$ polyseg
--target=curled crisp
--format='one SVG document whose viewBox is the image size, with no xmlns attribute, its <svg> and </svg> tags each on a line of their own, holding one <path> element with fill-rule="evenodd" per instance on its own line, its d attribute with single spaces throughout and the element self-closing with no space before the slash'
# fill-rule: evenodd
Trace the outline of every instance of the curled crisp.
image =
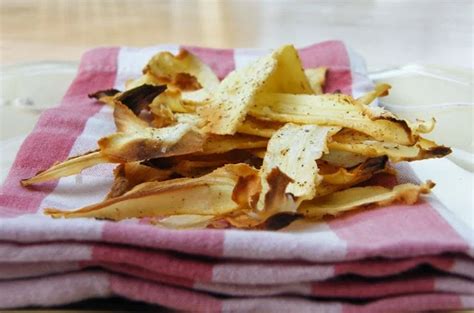
<svg viewBox="0 0 474 313">
<path fill-rule="evenodd" d="M 276 210 L 295 211 L 299 203 L 304 200 L 313 198 L 316 193 L 317 185 L 321 182 L 322 178 L 318 174 L 318 168 L 316 160 L 320 158 L 326 149 L 326 144 L 330 128 L 313 125 L 300 125 L 288 124 L 274 133 L 269 142 L 261 170 L 262 190 L 258 203 L 257 208 L 262 211 L 271 211 Z M 278 169 L 285 177 L 281 178 L 286 182 L 288 180 L 286 189 L 282 190 L 284 197 L 287 201 L 280 201 L 282 196 L 269 192 L 278 188 L 271 183 L 280 183 L 277 178 L 269 179 L 277 174 L 273 170 Z M 267 195 L 270 194 L 279 199 L 277 202 Z"/>
<path fill-rule="evenodd" d="M 410 183 L 398 185 L 391 189 L 379 186 L 356 187 L 333 193 L 329 195 L 309 201 L 303 202 L 300 208 L 298 208 L 298 213 L 311 218 L 320 218 L 326 215 L 330 215 L 334 216 L 347 211 L 365 207 L 369 205 L 376 206 L 384 206 L 396 202 L 411 205 L 418 201 L 420 194 L 427 194 L 434 187 L 434 183 L 429 181 L 421 185 L 415 185 Z"/>
<path fill-rule="evenodd" d="M 150 182 L 139 185 L 121 196 L 109 199 L 97 204 L 92 205 L 73 211 L 63 211 L 51 208 L 45 209 L 44 213 L 55 218 L 67 218 L 90 217 L 102 219 L 119 220 L 128 218 L 159 217 L 173 215 L 181 215 L 185 214 L 214 216 L 227 214 L 241 207 L 232 198 L 233 191 L 239 178 L 240 172 L 247 172 L 243 168 L 248 168 L 246 164 L 236 164 L 223 167 L 207 175 L 197 178 L 183 178 L 157 182 Z"/>
</svg>

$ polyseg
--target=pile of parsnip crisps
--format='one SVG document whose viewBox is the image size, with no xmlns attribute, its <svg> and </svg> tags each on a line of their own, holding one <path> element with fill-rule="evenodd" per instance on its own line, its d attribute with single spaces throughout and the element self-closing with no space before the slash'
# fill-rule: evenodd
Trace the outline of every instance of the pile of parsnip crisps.
<svg viewBox="0 0 474 313">
<path fill-rule="evenodd" d="M 195 56 L 184 50 L 175 56 L 167 52 L 157 54 L 147 64 L 141 77 L 126 84 L 126 90 L 102 90 L 90 95 L 113 108 L 117 132 L 99 139 L 97 150 L 65 160 L 20 183 L 25 186 L 80 173 L 84 169 L 102 163 L 116 163 L 115 179 L 108 195 L 102 202 L 72 211 L 49 208 L 44 212 L 53 217 L 75 218 L 82 217 L 117 220 L 150 217 L 154 223 L 168 228 L 226 227 L 271 229 L 280 228 L 298 217 L 318 219 L 362 207 L 381 206 L 396 202 L 414 204 L 423 193 L 428 193 L 434 184 L 429 181 L 422 185 L 400 184 L 391 189 L 379 186 L 359 185 L 379 173 L 397 175 L 389 163 L 442 157 L 450 153 L 450 149 L 423 138 L 423 134 L 433 130 L 435 121 L 406 121 L 379 107 L 368 106 L 377 98 L 388 94 L 390 86 L 381 84 L 358 100 L 343 94 L 323 94 L 326 68 L 303 69 L 297 52 L 292 45 L 286 45 L 219 80 L 210 68 Z"/>
</svg>

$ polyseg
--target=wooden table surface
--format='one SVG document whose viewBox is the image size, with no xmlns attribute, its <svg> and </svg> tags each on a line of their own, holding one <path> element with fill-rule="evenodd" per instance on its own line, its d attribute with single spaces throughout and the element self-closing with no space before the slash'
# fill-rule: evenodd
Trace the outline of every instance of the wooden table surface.
<svg viewBox="0 0 474 313">
<path fill-rule="evenodd" d="M 342 39 L 365 56 L 371 69 L 377 69 L 417 62 L 451 66 L 472 67 L 473 43 L 472 35 L 473 19 L 473 0 L 412 0 L 387 1 L 382 0 L 334 1 L 249 1 L 178 0 L 172 1 L 94 0 L 0 0 L 0 65 L 45 60 L 78 60 L 85 50 L 100 45 L 129 45 L 140 46 L 164 43 L 178 43 L 219 47 L 275 47 L 283 43 L 303 45 L 329 39 Z"/>
</svg>

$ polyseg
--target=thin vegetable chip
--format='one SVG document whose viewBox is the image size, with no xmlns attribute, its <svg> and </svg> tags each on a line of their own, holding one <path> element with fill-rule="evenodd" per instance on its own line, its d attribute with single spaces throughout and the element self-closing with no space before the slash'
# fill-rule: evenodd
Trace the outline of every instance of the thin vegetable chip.
<svg viewBox="0 0 474 313">
<path fill-rule="evenodd" d="M 114 107 L 115 132 L 99 139 L 97 149 L 52 165 L 49 169 L 38 172 L 35 176 L 21 181 L 23 187 L 78 174 L 84 169 L 103 163 L 116 163 L 113 182 L 109 192 L 101 202 L 71 211 L 48 207 L 44 213 L 55 218 L 91 218 L 115 220 L 141 218 L 157 227 L 179 229 L 230 228 L 279 230 L 298 218 L 315 220 L 337 216 L 345 212 L 388 205 L 393 203 L 414 204 L 435 185 L 429 181 L 420 185 L 400 184 L 390 188 L 372 185 L 378 175 L 398 175 L 391 163 L 443 157 L 450 153 L 451 149 L 422 137 L 434 129 L 436 120 L 405 120 L 377 105 L 376 99 L 387 95 L 392 86 L 378 83 L 372 91 L 356 99 L 346 94 L 324 94 L 325 79 L 331 68 L 324 67 L 303 69 L 297 50 L 291 45 L 286 45 L 232 72 L 220 82 L 208 65 L 187 50 L 182 50 L 176 55 L 166 52 L 159 52 L 146 64 L 141 77 L 127 81 L 125 90 L 108 89 L 92 93 L 88 96 Z"/>
</svg>

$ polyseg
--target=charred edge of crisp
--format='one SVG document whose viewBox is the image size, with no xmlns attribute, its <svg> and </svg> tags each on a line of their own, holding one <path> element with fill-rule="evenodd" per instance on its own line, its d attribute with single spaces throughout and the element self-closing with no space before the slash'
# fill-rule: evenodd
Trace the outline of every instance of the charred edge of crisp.
<svg viewBox="0 0 474 313">
<path fill-rule="evenodd" d="M 114 170 L 114 180 L 111 188 L 108 194 L 106 195 L 105 200 L 106 200 L 120 196 L 124 194 L 129 188 L 129 181 L 126 177 L 125 168 L 125 164 L 119 164 Z"/>
<path fill-rule="evenodd" d="M 180 49 L 178 53 L 175 57 L 175 59 L 180 60 L 184 59 L 189 55 L 191 55 L 191 53 L 187 50 L 183 48 L 180 48 Z"/>
<path fill-rule="evenodd" d="M 124 104 L 134 112 L 137 116 L 140 112 L 140 111 L 150 104 L 154 98 L 166 90 L 167 86 L 165 85 L 159 85 L 157 86 L 148 84 L 144 84 L 126 91 L 116 98 L 117 100 Z"/>
<path fill-rule="evenodd" d="M 442 146 L 438 146 L 430 148 L 426 151 L 431 155 L 438 157 L 442 157 L 452 153 L 452 149 L 448 147 Z"/>
<path fill-rule="evenodd" d="M 294 181 L 294 180 L 281 171 L 278 167 L 272 169 L 270 173 L 267 175 L 266 179 L 269 185 L 269 189 L 265 196 L 265 209 L 270 210 L 275 207 L 279 204 L 286 202 L 286 195 L 285 191 L 287 186 Z"/>
<path fill-rule="evenodd" d="M 172 82 L 175 86 L 179 87 L 181 90 L 186 91 L 193 91 L 198 90 L 202 88 L 202 86 L 198 81 L 196 77 L 190 74 L 186 73 L 177 73 L 174 78 Z"/>
<path fill-rule="evenodd" d="M 428 158 L 441 158 L 452 153 L 452 149 L 448 147 L 442 146 L 437 146 L 426 149 L 422 149 L 424 148 L 419 147 L 420 151 L 418 155 L 412 158 L 406 158 L 403 160 L 408 161 L 413 161 L 420 160 Z"/>
<path fill-rule="evenodd" d="M 166 150 L 166 152 L 162 152 L 159 148 L 157 150 L 156 142 L 152 139 L 147 138 L 143 139 L 137 139 L 124 144 L 116 151 L 116 149 L 107 149 L 106 147 L 111 146 L 109 138 L 105 137 L 99 140 L 98 143 L 106 155 L 108 160 L 112 163 L 122 163 L 154 159 L 188 154 L 202 151 L 202 138 L 199 133 L 192 132 L 188 132 L 176 143 Z M 189 144 L 194 142 L 194 144 Z"/>
<path fill-rule="evenodd" d="M 261 186 L 259 176 L 250 174 L 246 176 L 240 176 L 233 190 L 232 196 L 232 200 L 240 206 L 246 207 L 255 208 L 258 201 L 258 198 L 261 190 Z"/>
<path fill-rule="evenodd" d="M 116 89 L 110 88 L 112 89 L 99 90 L 93 93 L 88 94 L 88 97 L 92 99 L 96 99 L 99 100 L 104 97 L 110 97 L 114 96 L 118 93 L 120 93 L 120 91 Z"/>
<path fill-rule="evenodd" d="M 156 158 L 150 159 L 140 162 L 141 165 L 147 166 L 152 168 L 163 169 L 170 169 L 174 167 L 177 163 L 176 159 L 172 158 L 169 158 L 164 157 L 160 158 Z"/>
<path fill-rule="evenodd" d="M 389 92 L 390 88 L 388 88 L 385 90 L 381 93 L 380 93 L 379 97 L 384 97 L 389 95 L 390 91 Z"/>
<path fill-rule="evenodd" d="M 278 230 L 283 228 L 287 226 L 297 219 L 303 216 L 303 215 L 293 213 L 283 212 L 284 213 L 279 213 L 272 216 L 268 218 L 265 222 L 263 226 L 264 229 L 271 230 Z"/>
</svg>

